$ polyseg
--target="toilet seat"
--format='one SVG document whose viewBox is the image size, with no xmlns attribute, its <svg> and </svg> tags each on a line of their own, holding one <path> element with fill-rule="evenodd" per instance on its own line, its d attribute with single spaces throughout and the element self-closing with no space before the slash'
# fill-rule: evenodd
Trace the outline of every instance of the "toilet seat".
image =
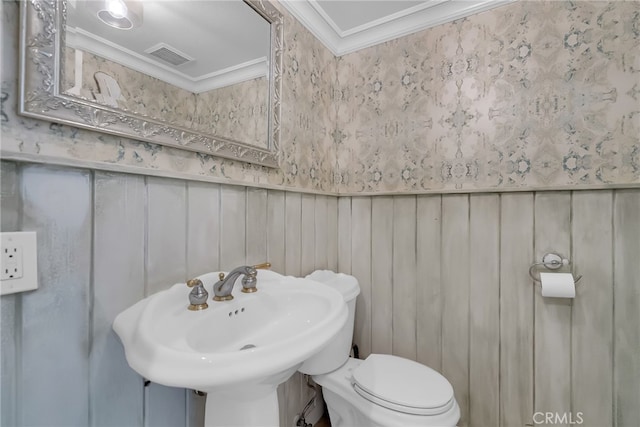
<svg viewBox="0 0 640 427">
<path fill-rule="evenodd" d="M 378 405 L 396 411 L 416 415 L 436 415 L 441 414 L 451 409 L 455 403 L 452 386 L 441 374 L 426 366 L 410 360 L 396 356 L 377 354 L 372 354 L 353 371 L 351 381 L 354 390 L 362 397 Z"/>
</svg>

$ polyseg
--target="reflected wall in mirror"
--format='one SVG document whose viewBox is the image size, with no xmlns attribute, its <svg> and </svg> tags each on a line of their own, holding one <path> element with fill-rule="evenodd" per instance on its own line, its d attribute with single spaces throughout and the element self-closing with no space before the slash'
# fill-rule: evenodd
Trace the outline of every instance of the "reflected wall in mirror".
<svg viewBox="0 0 640 427">
<path fill-rule="evenodd" d="M 72 0 L 58 1 L 30 0 L 22 5 L 23 41 L 21 113 L 179 148 L 275 167 L 280 133 L 279 127 L 282 48 L 282 15 L 268 2 L 248 0 L 199 1 L 159 0 Z"/>
</svg>

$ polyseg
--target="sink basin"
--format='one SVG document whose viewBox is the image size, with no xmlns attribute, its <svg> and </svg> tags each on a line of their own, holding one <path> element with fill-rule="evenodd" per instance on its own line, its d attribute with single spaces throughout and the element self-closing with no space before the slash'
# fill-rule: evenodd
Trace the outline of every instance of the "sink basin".
<svg viewBox="0 0 640 427">
<path fill-rule="evenodd" d="M 118 315 L 113 326 L 122 341 L 129 365 L 143 377 L 163 385 L 193 389 L 207 392 L 205 425 L 278 425 L 277 386 L 288 379 L 302 363 L 324 347 L 343 326 L 347 318 L 347 307 L 342 296 L 332 288 L 312 280 L 281 275 L 271 271 L 259 270 L 258 275 L 258 293 L 242 294 L 240 280 L 233 289 L 234 300 L 221 302 L 208 301 L 209 308 L 201 311 L 187 310 L 189 289 L 184 282 L 144 299 Z M 200 276 L 211 298 L 213 285 L 218 279 L 218 272 Z"/>
</svg>

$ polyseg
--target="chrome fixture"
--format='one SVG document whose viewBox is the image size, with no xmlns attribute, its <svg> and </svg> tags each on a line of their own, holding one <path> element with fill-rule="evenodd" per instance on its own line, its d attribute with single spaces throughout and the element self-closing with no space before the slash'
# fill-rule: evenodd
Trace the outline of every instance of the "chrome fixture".
<svg viewBox="0 0 640 427">
<path fill-rule="evenodd" d="M 540 283 L 540 278 L 534 275 L 534 270 L 538 267 L 542 266 L 547 269 L 551 270 L 555 270 L 559 269 L 564 266 L 568 266 L 570 264 L 569 260 L 556 253 L 546 253 L 543 257 L 541 262 L 536 262 L 531 265 L 529 269 L 529 275 L 535 282 Z M 577 276 L 575 280 L 575 285 L 581 280 L 582 276 Z"/>
<path fill-rule="evenodd" d="M 225 301 L 233 299 L 231 292 L 236 281 L 240 275 L 244 275 L 242 282 L 243 287 L 242 292 L 247 293 L 252 293 L 257 291 L 256 285 L 257 281 L 257 269 L 267 269 L 272 266 L 269 262 L 264 263 L 252 266 L 240 266 L 229 272 L 227 276 L 223 273 L 219 273 L 219 280 L 213 287 L 214 294 L 213 301 Z"/>
<path fill-rule="evenodd" d="M 311 376 L 307 374 L 303 374 L 308 388 L 312 390 L 312 397 L 305 406 L 301 413 L 297 415 L 296 427 L 312 427 L 312 424 L 307 423 L 306 419 L 311 411 L 317 404 L 317 398 L 318 390 L 319 386 L 311 383 Z"/>
<path fill-rule="evenodd" d="M 188 307 L 189 310 L 194 311 L 199 311 L 208 308 L 208 305 L 206 301 L 208 297 L 208 293 L 205 288 L 201 280 L 197 279 L 192 279 L 187 282 L 187 286 L 193 288 L 189 295 L 189 300 L 190 304 Z"/>
</svg>

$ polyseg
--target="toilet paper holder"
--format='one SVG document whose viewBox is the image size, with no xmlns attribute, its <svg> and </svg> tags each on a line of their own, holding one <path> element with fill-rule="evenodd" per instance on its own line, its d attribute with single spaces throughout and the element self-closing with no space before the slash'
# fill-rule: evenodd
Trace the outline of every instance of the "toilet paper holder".
<svg viewBox="0 0 640 427">
<path fill-rule="evenodd" d="M 569 265 L 569 260 L 563 257 L 556 253 L 548 253 L 543 256 L 542 262 L 537 262 L 532 264 L 529 269 L 529 274 L 532 279 L 536 282 L 540 283 L 539 274 L 536 278 L 534 274 L 534 269 L 539 266 L 543 266 L 547 269 L 552 270 L 556 270 L 564 266 Z M 576 286 L 582 277 L 583 276 L 577 276 L 574 281 Z"/>
</svg>

